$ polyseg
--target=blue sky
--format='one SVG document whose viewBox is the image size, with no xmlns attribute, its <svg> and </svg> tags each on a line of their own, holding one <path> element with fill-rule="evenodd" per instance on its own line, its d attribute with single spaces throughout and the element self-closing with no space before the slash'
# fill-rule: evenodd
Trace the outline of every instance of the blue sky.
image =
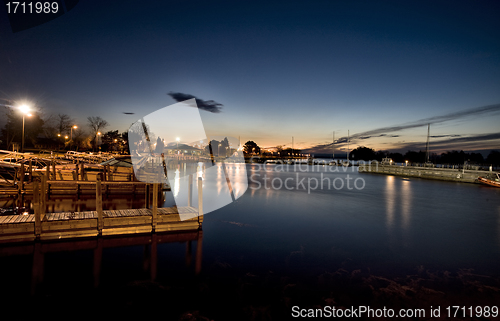
<svg viewBox="0 0 500 321">
<path fill-rule="evenodd" d="M 341 150 L 345 147 L 341 140 L 349 130 L 353 138 L 351 147 L 363 145 L 377 149 L 403 150 L 418 147 L 426 140 L 427 126 L 404 129 L 381 136 L 357 139 L 355 135 L 381 128 L 399 126 L 425 119 L 500 103 L 500 3 L 491 1 L 415 1 L 411 2 L 325 1 L 160 1 L 153 2 L 125 1 L 117 2 L 81 1 L 76 7 L 57 19 L 28 30 L 12 33 L 5 12 L 0 11 L 0 97 L 17 101 L 30 100 L 47 114 L 68 113 L 83 127 L 87 116 L 101 116 L 110 123 L 109 129 L 127 130 L 130 124 L 145 115 L 175 102 L 167 93 L 180 92 L 223 104 L 222 113 L 201 112 L 208 135 L 226 135 L 254 141 L 264 147 L 291 145 L 293 135 L 296 147 L 320 151 L 317 147 L 331 142 L 333 130 L 341 141 L 337 147 Z M 436 151 L 449 149 L 482 150 L 500 147 L 498 137 L 499 107 L 488 112 L 467 114 L 431 125 L 432 140 Z M 121 112 L 135 112 L 127 116 Z"/>
</svg>

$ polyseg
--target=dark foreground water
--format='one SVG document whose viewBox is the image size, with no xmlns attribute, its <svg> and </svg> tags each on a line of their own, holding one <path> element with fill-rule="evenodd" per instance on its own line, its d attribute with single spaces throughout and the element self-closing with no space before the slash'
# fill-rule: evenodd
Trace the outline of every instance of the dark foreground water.
<svg viewBox="0 0 500 321">
<path fill-rule="evenodd" d="M 471 307 L 500 305 L 500 189 L 477 185 L 357 173 L 353 168 L 333 172 L 330 168 L 304 166 L 300 168 L 268 166 L 264 169 L 251 165 L 247 167 L 250 180 L 247 192 L 232 204 L 205 215 L 202 235 L 182 235 L 168 242 L 151 245 L 151 239 L 129 238 L 97 251 L 92 243 L 54 247 L 40 257 L 20 247 L 3 249 L 6 254 L 0 257 L 0 287 L 2 302 L 13 307 L 26 306 L 48 313 L 96 313 L 99 309 L 114 316 L 143 316 L 149 313 L 160 313 L 161 319 L 204 320 L 277 320 L 291 317 L 294 309 L 322 308 L 328 306 L 348 308 L 363 305 L 381 309 L 422 308 L 426 310 L 425 319 L 431 319 L 430 309 L 441 306 L 441 317 L 445 316 L 447 306 L 456 305 Z M 173 196 L 167 194 L 167 203 Z"/>
</svg>

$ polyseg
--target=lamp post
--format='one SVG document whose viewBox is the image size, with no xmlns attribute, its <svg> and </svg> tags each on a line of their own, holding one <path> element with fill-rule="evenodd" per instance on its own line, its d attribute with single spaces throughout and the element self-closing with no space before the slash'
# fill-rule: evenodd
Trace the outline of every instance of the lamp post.
<svg viewBox="0 0 500 321">
<path fill-rule="evenodd" d="M 96 135 L 96 143 L 95 141 L 96 145 L 96 152 L 98 148 L 97 149 L 98 143 L 98 138 L 101 134 L 101 132 L 97 132 Z"/>
<path fill-rule="evenodd" d="M 22 128 L 22 141 L 21 152 L 24 153 L 24 149 L 25 133 L 25 116 L 26 116 L 30 117 L 31 115 L 29 106 L 25 105 L 23 105 L 19 107 L 19 108 L 23 115 Z"/>
<path fill-rule="evenodd" d="M 73 142 L 72 137 L 72 133 L 73 129 L 77 129 L 78 127 L 75 125 L 71 127 L 70 134 L 70 145 L 71 143 L 70 147 L 71 147 Z"/>
</svg>

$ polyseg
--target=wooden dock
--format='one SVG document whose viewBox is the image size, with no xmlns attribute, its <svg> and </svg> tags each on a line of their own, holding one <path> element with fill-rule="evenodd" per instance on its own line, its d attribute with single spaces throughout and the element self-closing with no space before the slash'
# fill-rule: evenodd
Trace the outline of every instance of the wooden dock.
<svg viewBox="0 0 500 321">
<path fill-rule="evenodd" d="M 47 240 L 115 235 L 121 235 L 171 231 L 185 231 L 201 229 L 203 219 L 202 184 L 201 178 L 198 179 L 198 206 L 193 208 L 191 198 L 186 207 L 176 207 L 162 208 L 158 207 L 161 190 L 161 184 L 153 184 L 151 189 L 147 189 L 146 197 L 149 201 L 150 193 L 152 197 L 151 205 L 146 201 L 147 208 L 119 210 L 102 210 L 103 184 L 99 178 L 94 184 L 96 196 L 96 211 L 55 213 L 45 213 L 45 201 L 47 197 L 47 183 L 42 176 L 42 181 L 34 180 L 33 185 L 33 199 L 34 214 L 26 213 L 15 215 L 0 216 L 0 242 L 12 242 L 40 240 Z M 188 187 L 190 198 L 193 190 L 192 176 Z"/>
<path fill-rule="evenodd" d="M 105 186 L 105 192 L 108 194 L 134 194 L 139 189 L 145 190 L 147 183 L 137 180 L 132 167 L 124 167 L 105 165 L 88 164 L 81 162 L 62 164 L 58 164 L 52 159 L 50 163 L 43 169 L 35 169 L 30 158 L 18 163 L 3 163 L 3 166 L 7 166 L 11 168 L 12 174 L 12 179 L 7 179 L 0 174 L 0 196 L 10 196 L 22 194 L 28 195 L 32 193 L 33 189 L 33 181 L 45 179 L 48 190 L 48 196 L 52 193 L 57 194 L 73 194 L 78 195 L 93 191 L 92 187 L 99 178 Z M 169 186 L 164 186 L 165 191 L 169 189 Z"/>
</svg>

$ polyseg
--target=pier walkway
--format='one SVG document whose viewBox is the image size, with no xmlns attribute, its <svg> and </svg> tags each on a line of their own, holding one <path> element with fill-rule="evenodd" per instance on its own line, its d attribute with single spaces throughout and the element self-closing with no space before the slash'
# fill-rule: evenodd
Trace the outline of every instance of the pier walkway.
<svg viewBox="0 0 500 321">
<path fill-rule="evenodd" d="M 159 207 L 162 190 L 160 184 L 148 184 L 146 191 L 146 208 L 117 210 L 103 210 L 102 200 L 103 190 L 100 178 L 94 184 L 96 199 L 96 211 L 53 213 L 46 213 L 47 185 L 43 177 L 40 183 L 37 179 L 33 183 L 33 213 L 26 212 L 21 214 L 0 216 L 0 243 L 11 242 L 76 238 L 97 236 L 122 235 L 171 231 L 192 231 L 201 229 L 203 218 L 203 207 L 202 178 L 197 179 L 198 207 L 192 207 L 193 183 L 192 175 L 188 187 L 188 206 L 180 207 L 175 206 L 164 208 Z M 152 202 L 148 201 L 152 195 Z"/>
</svg>

